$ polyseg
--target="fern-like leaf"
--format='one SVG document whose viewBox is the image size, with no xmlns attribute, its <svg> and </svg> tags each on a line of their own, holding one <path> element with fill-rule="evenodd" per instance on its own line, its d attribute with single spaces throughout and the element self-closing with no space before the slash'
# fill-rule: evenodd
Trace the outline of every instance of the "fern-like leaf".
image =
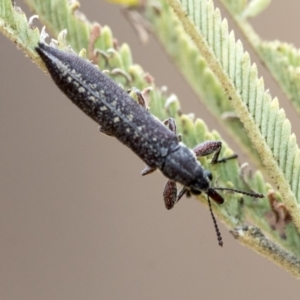
<svg viewBox="0 0 300 300">
<path fill-rule="evenodd" d="M 196 19 L 200 28 L 205 28 L 205 36 L 212 47 L 203 39 L 204 51 L 202 60 L 197 54 L 197 63 L 205 78 L 203 86 L 212 85 L 203 94 L 211 94 L 211 101 L 215 101 L 215 107 L 222 106 L 229 107 L 228 103 L 232 102 L 236 108 L 237 114 L 244 120 L 247 131 L 254 130 L 249 136 L 257 138 L 255 145 L 265 156 L 265 165 L 274 167 L 274 177 L 280 176 L 284 178 L 287 173 L 290 177 L 294 174 L 293 163 L 299 164 L 299 159 L 288 160 L 286 156 L 287 152 L 280 138 L 291 129 L 283 111 L 279 109 L 277 100 L 271 100 L 270 95 L 264 90 L 263 81 L 257 78 L 257 72 L 255 66 L 251 66 L 249 56 L 243 52 L 242 43 L 235 43 L 234 35 L 227 32 L 227 23 L 221 20 L 219 12 L 215 11 L 211 3 L 204 1 L 201 8 L 206 14 L 203 19 Z M 69 31 L 68 41 L 76 51 L 86 47 L 88 59 L 93 59 L 102 68 L 111 70 L 111 75 L 122 84 L 130 87 L 135 86 L 142 89 L 152 86 L 153 90 L 151 94 L 151 112 L 161 119 L 171 116 L 175 118 L 178 124 L 178 129 L 183 135 L 184 141 L 189 147 L 193 147 L 203 140 L 212 139 L 222 140 L 217 132 L 210 132 L 202 120 L 194 120 L 192 115 L 180 114 L 180 103 L 175 95 L 167 96 L 164 91 L 156 87 L 154 83 L 141 67 L 133 64 L 130 50 L 127 45 L 116 46 L 113 36 L 109 28 L 90 23 L 83 15 L 78 12 L 76 2 L 71 5 L 65 0 L 28 0 L 43 22 L 49 26 L 56 37 L 63 28 Z M 251 198 L 238 195 L 232 195 L 225 205 L 213 207 L 217 214 L 231 229 L 243 223 L 245 218 L 250 218 L 254 224 L 262 228 L 279 244 L 295 254 L 299 254 L 300 237 L 293 223 L 288 224 L 286 230 L 287 237 L 285 241 L 277 232 L 272 230 L 265 216 L 272 211 L 270 204 L 281 200 L 280 195 L 272 191 L 259 172 L 245 176 L 235 160 L 212 168 L 207 159 L 203 157 L 201 161 L 205 168 L 211 169 L 214 176 L 220 186 L 254 190 L 263 193 L 268 196 L 269 201 L 255 202 Z M 11 17 L 11 13 L 2 13 L 3 25 L 14 28 L 15 17 Z M 288 140 L 288 149 L 292 154 L 298 150 L 294 136 Z M 276 145 L 275 152 L 278 157 L 279 165 L 270 160 L 273 154 L 266 144 Z M 28 27 L 27 19 L 23 17 L 23 23 L 15 31 L 12 39 L 19 38 L 18 31 Z M 221 156 L 230 156 L 232 151 L 223 140 L 223 148 Z M 275 125 L 279 124 L 280 135 L 274 133 L 267 125 L 268 121 Z M 287 265 L 288 255 L 280 255 L 276 262 L 282 265 Z M 8 12 L 13 11 L 10 0 L 4 0 L 3 6 Z M 23 49 L 26 53 L 36 45 L 29 45 L 23 37 Z M 286 194 L 284 200 L 290 210 L 290 202 L 295 200 L 290 194 Z M 225 71 L 221 69 L 214 52 L 220 56 L 220 60 L 225 67 Z M 278 175 L 275 171 L 284 164 L 284 173 Z M 263 137 L 253 120 L 258 122 L 264 133 Z M 296 180 L 290 185 L 295 189 L 299 181 Z M 245 103 L 241 102 L 239 93 L 246 99 Z M 207 198 L 201 197 L 202 202 L 207 203 Z M 93 50 L 97 50 L 101 55 L 97 56 Z M 279 189 L 285 192 L 285 186 Z M 249 247 L 255 248 L 250 242 Z M 217 25 L 219 30 L 214 30 Z M 262 141 L 263 145 L 257 146 Z M 211 70 L 207 69 L 207 63 Z M 228 73 L 231 77 L 228 81 Z"/>
<path fill-rule="evenodd" d="M 300 88 L 300 82 L 299 73 L 300 59 L 299 50 L 292 45 L 279 41 L 266 41 L 261 39 L 248 21 L 247 8 L 245 7 L 240 11 L 236 11 L 234 3 L 229 0 L 222 0 L 225 6 L 231 14 L 242 31 L 257 53 L 264 62 L 283 91 L 291 101 L 299 115 L 300 113 L 300 100 L 299 96 Z M 260 2 L 264 2 L 264 0 L 260 0 Z M 262 7 L 263 10 L 266 7 Z"/>
<path fill-rule="evenodd" d="M 300 231 L 300 216 L 298 207 L 299 191 L 300 153 L 295 136 L 291 131 L 290 122 L 286 119 L 284 111 L 279 108 L 277 99 L 272 99 L 269 92 L 265 90 L 263 80 L 258 78 L 256 66 L 251 64 L 249 54 L 245 52 L 240 41 L 235 41 L 234 33 L 224 35 L 224 27 L 227 28 L 226 21 L 221 21 L 219 9 L 215 10 L 212 1 L 183 1 L 169 0 L 170 4 L 181 21 L 183 26 L 195 42 L 200 52 L 206 59 L 211 69 L 219 80 L 231 101 L 238 116 L 243 123 L 248 134 L 260 155 L 264 166 L 278 188 L 285 204 L 290 212 L 297 227 Z M 229 55 L 223 55 L 225 51 Z"/>
</svg>

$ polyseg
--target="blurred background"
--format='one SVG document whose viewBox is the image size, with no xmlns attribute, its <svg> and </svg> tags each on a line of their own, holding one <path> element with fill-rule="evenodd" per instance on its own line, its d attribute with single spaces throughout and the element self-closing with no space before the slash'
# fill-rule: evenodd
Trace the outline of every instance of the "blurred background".
<svg viewBox="0 0 300 300">
<path fill-rule="evenodd" d="M 300 284 L 287 273 L 235 241 L 226 228 L 219 223 L 224 242 L 223 249 L 218 246 L 214 229 L 209 212 L 194 199 L 184 199 L 171 211 L 166 211 L 162 198 L 162 190 L 166 180 L 158 172 L 144 178 L 139 175 L 145 164 L 116 140 L 100 134 L 96 125 L 73 105 L 54 85 L 49 76 L 43 73 L 10 41 L 0 35 L 0 85 L 1 89 L 0 116 L 0 300 L 70 299 L 74 300 L 115 299 L 274 299 L 299 299 Z M 90 20 L 110 25 L 119 43 L 128 42 L 132 48 L 134 60 L 154 76 L 157 85 L 167 85 L 170 92 L 176 93 L 181 101 L 184 113 L 195 112 L 197 117 L 203 117 L 212 129 L 219 129 L 226 138 L 215 119 L 210 118 L 154 38 L 145 46 L 141 45 L 131 27 L 120 12 L 120 7 L 98 0 L 81 0 L 81 9 Z M 252 24 L 261 36 L 269 40 L 276 39 L 292 43 L 299 48 L 300 2 L 289 0 L 276 0 Z M 278 96 L 293 125 L 293 130 L 299 136 L 298 118 L 291 107 L 272 80 L 266 78 L 266 86 L 273 96 Z M 252 56 L 259 66 L 260 74 L 267 74 L 257 58 Z M 30 16 L 23 1 L 17 1 L 17 5 L 22 7 Z M 246 159 L 240 156 L 240 163 Z"/>
</svg>

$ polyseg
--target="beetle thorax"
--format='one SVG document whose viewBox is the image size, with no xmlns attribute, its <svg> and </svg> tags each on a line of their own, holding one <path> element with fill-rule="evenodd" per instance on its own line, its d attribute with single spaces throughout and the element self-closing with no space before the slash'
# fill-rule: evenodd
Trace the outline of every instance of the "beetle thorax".
<svg viewBox="0 0 300 300">
<path fill-rule="evenodd" d="M 180 183 L 187 188 L 194 194 L 199 194 L 202 192 L 206 192 L 210 185 L 209 173 L 205 170 L 197 160 L 193 152 L 184 145 L 180 144 L 178 148 L 174 151 L 168 154 L 165 160 L 165 163 L 161 171 L 166 176 L 171 180 L 175 181 Z"/>
</svg>

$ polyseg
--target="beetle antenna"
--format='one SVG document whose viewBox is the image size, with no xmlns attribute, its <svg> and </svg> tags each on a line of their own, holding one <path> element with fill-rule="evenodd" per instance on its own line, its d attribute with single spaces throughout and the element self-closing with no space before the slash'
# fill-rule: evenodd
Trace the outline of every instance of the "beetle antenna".
<svg viewBox="0 0 300 300">
<path fill-rule="evenodd" d="M 211 215 L 214 225 L 218 241 L 219 246 L 223 247 L 223 242 L 221 234 L 215 217 L 212 210 L 211 202 L 209 196 L 207 198 L 208 200 L 209 208 Z"/>
<path fill-rule="evenodd" d="M 242 191 L 234 189 L 222 187 L 213 187 L 214 190 L 218 190 L 229 191 L 238 193 L 242 194 L 256 198 L 264 198 L 264 195 L 259 193 L 253 192 Z"/>
</svg>

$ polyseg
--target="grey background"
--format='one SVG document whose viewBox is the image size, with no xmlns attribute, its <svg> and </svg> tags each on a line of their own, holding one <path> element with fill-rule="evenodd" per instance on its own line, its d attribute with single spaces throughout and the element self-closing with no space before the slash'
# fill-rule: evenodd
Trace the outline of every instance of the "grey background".
<svg viewBox="0 0 300 300">
<path fill-rule="evenodd" d="M 95 124 L 68 101 L 51 82 L 50 77 L 44 74 L 10 41 L 0 35 L 0 85 L 1 89 L 0 120 L 0 299 L 14 300 L 19 299 L 197 299 L 299 299 L 300 284 L 288 274 L 263 258 L 238 244 L 220 223 L 225 244 L 223 249 L 218 246 L 209 212 L 194 199 L 184 199 L 171 211 L 165 210 L 162 198 L 162 190 L 165 180 L 158 172 L 143 179 L 139 174 L 144 165 L 133 153 L 113 139 L 100 134 Z M 100 1 L 81 1 L 82 9 L 90 20 L 96 20 L 103 24 L 110 24 L 119 42 L 128 41 L 133 48 L 133 58 L 155 77 L 157 85 L 166 85 L 181 98 L 184 112 L 194 111 L 196 115 L 205 119 L 211 128 L 219 128 L 215 120 L 207 118 L 206 110 L 197 102 L 195 97 L 156 41 L 152 39 L 147 47 L 140 45 L 130 26 L 122 16 L 119 7 Z M 279 39 L 293 43 L 299 47 L 300 1 L 276 0 L 253 24 L 260 35 L 268 39 Z M 297 117 L 272 80 L 267 80 L 266 85 L 274 96 L 279 96 L 293 123 L 293 129 L 297 134 Z M 260 75 L 265 72 L 255 56 L 260 68 Z M 17 4 L 24 8 L 23 1 Z"/>
</svg>

